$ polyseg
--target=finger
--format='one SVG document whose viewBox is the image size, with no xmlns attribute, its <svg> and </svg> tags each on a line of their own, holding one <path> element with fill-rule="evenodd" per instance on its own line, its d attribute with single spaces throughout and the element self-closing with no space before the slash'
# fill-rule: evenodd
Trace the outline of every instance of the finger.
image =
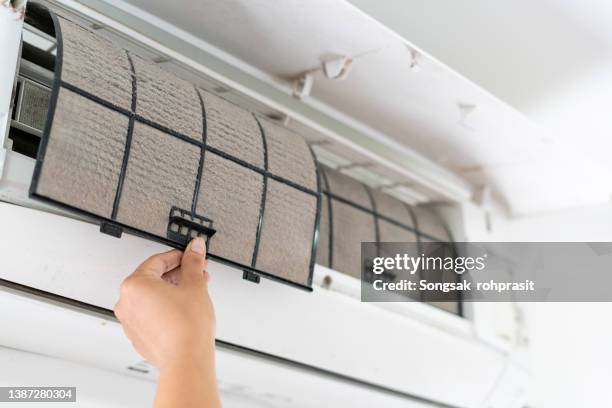
<svg viewBox="0 0 612 408">
<path fill-rule="evenodd" d="M 162 277 L 163 280 L 167 282 L 176 286 L 179 284 L 180 280 L 180 267 L 177 267 L 164 274 Z"/>
<path fill-rule="evenodd" d="M 113 310 L 114 312 L 114 314 L 117 320 L 121 322 L 122 316 L 122 312 L 121 301 L 118 301 L 115 306 Z"/>
<path fill-rule="evenodd" d="M 206 270 L 204 272 L 204 281 L 207 286 L 210 283 L 211 277 L 210 273 Z"/>
<path fill-rule="evenodd" d="M 181 261 L 182 252 L 178 250 L 172 250 L 170 251 L 154 255 L 149 258 L 144 262 L 133 272 L 132 276 L 144 275 L 148 275 L 157 277 L 161 277 L 165 273 L 170 271 L 176 268 L 180 265 Z"/>
<path fill-rule="evenodd" d="M 180 282 L 181 278 L 181 271 L 180 267 L 178 267 L 162 275 L 162 280 L 173 285 L 178 286 Z M 203 268 L 204 268 L 203 274 L 205 283 L 208 283 L 210 280 L 210 276 L 207 271 L 208 269 L 208 261 L 209 260 L 205 259 Z"/>
<path fill-rule="evenodd" d="M 208 271 L 208 259 L 205 259 L 203 269 L 204 267 L 203 275 L 205 284 L 208 284 L 210 281 L 210 274 Z"/>
<path fill-rule="evenodd" d="M 180 285 L 184 284 L 189 285 L 200 284 L 204 282 L 203 272 L 206 260 L 205 261 L 206 247 L 205 242 L 203 238 L 199 237 L 192 240 L 184 252 L 181 262 L 181 272 Z"/>
</svg>

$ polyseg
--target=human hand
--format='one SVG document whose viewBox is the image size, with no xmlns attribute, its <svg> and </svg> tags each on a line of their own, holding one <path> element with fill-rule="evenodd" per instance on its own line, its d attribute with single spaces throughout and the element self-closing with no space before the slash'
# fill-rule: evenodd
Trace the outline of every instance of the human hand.
<svg viewBox="0 0 612 408">
<path fill-rule="evenodd" d="M 115 315 L 121 323 L 125 333 L 132 342 L 136 350 L 147 360 L 162 370 L 169 365 L 186 361 L 204 364 L 214 359 L 215 320 L 213 307 L 207 288 L 210 277 L 206 270 L 207 266 L 205 242 L 202 238 L 195 238 L 183 252 L 175 250 L 155 255 L 146 260 L 129 276 L 123 282 L 120 289 L 120 298 L 115 307 Z"/>
</svg>

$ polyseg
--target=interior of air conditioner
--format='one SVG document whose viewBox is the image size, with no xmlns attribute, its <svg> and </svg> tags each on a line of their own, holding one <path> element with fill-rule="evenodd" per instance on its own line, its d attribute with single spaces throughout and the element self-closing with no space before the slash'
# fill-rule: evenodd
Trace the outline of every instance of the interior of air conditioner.
<svg viewBox="0 0 612 408">
<path fill-rule="evenodd" d="M 15 86 L 13 105 L 9 137 L 11 141 L 11 150 L 31 158 L 35 158 L 44 125 L 44 117 L 40 116 L 48 104 L 53 76 L 53 54 L 38 48 L 24 40 L 22 47 L 22 57 L 20 63 L 20 69 Z"/>
<path fill-rule="evenodd" d="M 354 266 L 337 266 L 346 260 L 359 258 L 355 253 L 347 254 L 345 249 L 339 248 L 342 257 L 336 256 L 336 269 L 331 261 L 338 250 L 334 248 L 333 233 L 335 223 L 336 234 L 342 237 L 354 237 L 354 239 L 336 240 L 350 248 L 358 241 L 404 241 L 408 242 L 453 241 L 448 225 L 432 207 L 415 205 L 414 197 L 419 195 L 404 187 L 406 183 L 388 181 L 378 173 L 370 169 L 371 165 L 362 165 L 354 162 L 354 152 L 346 151 L 347 158 L 340 155 L 341 148 L 310 132 L 310 144 L 321 166 L 322 195 L 321 224 L 317 254 L 317 263 L 358 279 L 361 272 Z M 15 82 L 11 121 L 7 142 L 12 152 L 31 159 L 36 159 L 49 108 L 54 77 L 55 60 L 57 53 L 57 40 L 43 11 L 26 21 L 18 73 Z M 435 306 L 461 316 L 459 301 L 454 305 L 444 302 L 429 302 Z M 354 217 L 361 214 L 370 225 L 361 232 L 355 229 Z M 282 126 L 283 116 L 268 112 L 264 114 Z M 211 90 L 219 95 L 226 95 L 229 89 L 216 86 Z M 28 159 L 17 156 L 11 161 L 30 163 Z M 26 199 L 29 204 L 37 206 L 36 200 Z M 350 208 L 349 213 L 342 214 L 344 208 Z M 72 212 L 72 216 L 79 217 L 84 215 Z M 66 212 L 57 206 L 56 211 Z M 358 197 L 354 202 L 350 197 Z M 333 189 L 330 179 L 337 190 Z M 336 212 L 331 210 L 337 206 Z"/>
<path fill-rule="evenodd" d="M 501 308 L 498 314 L 489 315 L 477 305 L 431 299 L 423 302 L 360 304 L 359 271 L 347 260 L 354 256 L 338 237 L 346 238 L 345 244 L 364 241 L 451 242 L 461 240 L 465 234 L 465 205 L 448 198 L 430 184 L 408 176 L 386 161 L 365 153 L 360 147 L 336 138 L 254 97 L 232 87 L 232 83 L 222 81 L 168 56 L 135 38 L 100 23 L 90 16 L 65 8 L 57 7 L 76 23 L 140 56 L 149 63 L 278 126 L 301 136 L 313 151 L 320 169 L 321 193 L 320 222 L 311 294 L 264 279 L 223 263 L 214 266 L 221 273 L 217 285 L 219 319 L 232 322 L 220 328 L 221 348 L 226 347 L 224 359 L 233 362 L 234 344 L 243 352 L 250 349 L 257 350 L 253 367 L 277 359 L 281 367 L 296 365 L 305 370 L 304 379 L 318 370 L 330 373 L 333 381 L 344 381 L 364 393 L 364 401 L 380 402 L 379 392 L 386 395 L 390 407 L 411 401 L 416 406 L 467 406 L 481 400 L 495 401 L 496 385 L 505 381 L 520 394 L 522 367 L 515 376 L 510 358 L 521 342 L 514 309 Z M 99 219 L 52 203 L 33 199 L 29 193 L 52 91 L 57 44 L 43 15 L 32 12 L 26 18 L 14 87 L 10 126 L 3 146 L 7 150 L 0 179 L 0 200 L 11 204 L 8 228 L 15 228 L 15 240 L 26 239 L 27 232 L 19 228 L 19 220 L 26 219 L 34 225 L 48 226 L 36 239 L 47 242 L 57 240 L 56 231 L 65 231 L 63 242 L 56 242 L 53 250 L 60 254 L 80 246 L 78 236 L 94 237 L 94 244 L 116 253 L 120 264 L 128 252 L 161 247 L 160 243 L 125 234 L 118 240 L 98 232 Z M 9 273 L 4 281 L 12 279 L 18 283 L 8 284 L 12 297 L 28 291 L 37 299 L 60 306 L 50 318 L 93 326 L 108 320 L 113 287 L 117 285 L 119 275 L 102 276 L 93 274 L 85 278 L 77 271 L 83 266 L 78 262 L 61 273 L 75 286 L 62 288 L 46 280 L 44 284 Z M 393 334 L 397 330 L 413 332 L 413 350 L 421 349 L 420 366 L 427 366 L 426 360 L 449 361 L 447 373 L 441 375 L 434 369 L 409 369 L 410 383 L 400 374 L 415 356 L 399 357 L 386 378 L 374 377 L 379 364 L 374 356 L 367 356 L 358 364 L 351 361 L 359 350 L 379 350 L 384 361 L 391 361 L 400 344 Z M 284 342 L 274 338 L 284 324 L 276 302 L 288 305 L 303 323 L 295 326 Z M 128 369 L 138 364 L 118 357 L 105 367 L 139 378 L 152 378 L 148 370 Z M 73 360 L 70 350 L 49 350 L 49 355 Z M 254 391 L 226 384 L 230 392 L 252 396 Z M 455 388 L 455 377 L 464 375 L 469 379 L 470 386 Z M 100 366 L 100 359 L 79 356 L 78 362 Z M 232 362 L 227 365 L 229 377 L 235 377 L 241 366 Z M 8 261 L 15 265 L 26 254 L 16 251 Z M 363 329 L 366 323 L 370 332 L 385 339 L 384 347 Z M 350 346 L 341 343 L 346 335 L 357 340 Z M 324 329 L 331 331 L 329 338 L 316 338 Z M 490 326 L 495 320 L 504 320 L 496 329 Z M 318 316 L 328 316 L 330 328 Z M 78 289 L 84 281 L 88 290 Z M 46 267 L 34 259 L 34 266 Z M 257 317 L 247 310 L 257 310 Z M 80 341 L 89 341 L 86 334 Z"/>
</svg>

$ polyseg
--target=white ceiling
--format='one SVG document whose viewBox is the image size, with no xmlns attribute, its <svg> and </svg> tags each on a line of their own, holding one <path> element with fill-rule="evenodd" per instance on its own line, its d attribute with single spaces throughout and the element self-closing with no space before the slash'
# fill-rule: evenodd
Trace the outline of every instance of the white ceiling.
<svg viewBox="0 0 612 408">
<path fill-rule="evenodd" d="M 564 147 L 567 164 L 574 176 L 567 180 L 558 173 L 558 166 L 550 166 L 543 160 L 504 169 L 489 168 L 484 171 L 487 176 L 496 178 L 504 191 L 532 191 L 533 211 L 543 211 L 557 206 L 564 207 L 609 200 L 612 175 L 612 160 L 608 157 L 612 147 L 612 31 L 612 2 L 605 0 L 582 2 L 571 0 L 516 0 L 511 2 L 496 0 L 478 0 L 455 2 L 439 0 L 387 0 L 383 3 L 372 0 L 349 0 L 354 4 L 517 109 L 542 128 L 540 134 Z M 518 175 L 545 173 L 552 173 L 539 178 L 552 180 L 539 188 L 538 183 L 522 181 Z M 551 183 L 567 190 L 551 194 Z"/>
<path fill-rule="evenodd" d="M 605 162 L 604 137 L 603 127 L 611 119 L 604 112 L 604 104 L 612 95 L 598 92 L 609 77 L 599 62 L 611 56 L 604 40 L 610 30 L 599 13 L 584 12 L 578 17 L 568 18 L 574 7 L 569 0 L 558 3 L 544 1 L 492 2 L 484 0 L 464 2 L 388 0 L 384 2 L 357 0 L 353 2 L 386 25 L 380 23 L 347 2 L 338 0 L 285 0 L 281 2 L 266 0 L 185 1 L 129 0 L 132 4 L 200 38 L 260 71 L 282 80 L 288 80 L 307 70 L 318 67 L 321 59 L 334 55 L 347 55 L 355 58 L 352 70 L 345 81 L 331 81 L 317 73 L 311 97 L 304 102 L 329 106 L 408 146 L 461 175 L 475 185 L 489 184 L 498 199 L 514 214 L 524 214 L 610 200 L 612 167 Z M 420 72 L 411 72 L 409 44 L 405 38 L 449 65 L 519 110 L 514 109 L 433 59 L 423 58 Z M 462 121 L 458 104 L 475 105 L 475 110 Z M 589 22 L 589 29 L 582 29 L 581 21 Z M 602 22 L 597 30 L 595 20 Z"/>
</svg>

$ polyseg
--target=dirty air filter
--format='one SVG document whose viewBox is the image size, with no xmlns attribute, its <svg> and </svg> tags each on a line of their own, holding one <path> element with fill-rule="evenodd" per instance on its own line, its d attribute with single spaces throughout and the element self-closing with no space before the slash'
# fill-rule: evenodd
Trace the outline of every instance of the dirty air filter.
<svg viewBox="0 0 612 408">
<path fill-rule="evenodd" d="M 438 215 L 427 207 L 413 207 L 377 190 L 372 189 L 356 180 L 326 166 L 321 166 L 322 184 L 322 199 L 319 244 L 317 251 L 317 263 L 351 276 L 361 279 L 361 242 L 414 242 L 419 251 L 413 255 L 419 256 L 423 250 L 423 242 L 444 242 L 448 249 L 449 256 L 453 255 L 452 239 L 444 223 Z M 439 302 L 434 298 L 421 297 L 417 292 L 414 297 L 450 312 L 460 314 L 459 298 L 454 302 Z M 383 275 L 379 278 L 390 281 L 409 278 L 409 276 Z M 384 247 L 378 247 L 378 256 L 394 256 L 383 253 Z M 443 280 L 454 279 L 454 276 L 442 276 Z"/>
<path fill-rule="evenodd" d="M 410 206 L 384 193 L 372 189 L 356 180 L 326 166 L 321 166 L 323 200 L 318 251 L 317 252 L 317 263 L 354 277 L 361 278 L 361 242 L 417 242 L 418 236 Z"/>
<path fill-rule="evenodd" d="M 421 251 L 427 256 L 453 257 L 457 255 L 455 246 L 450 244 L 453 240 L 448 228 L 436 213 L 427 207 L 417 206 L 412 209 L 418 224 L 419 236 L 419 240 L 422 247 Z M 421 300 L 449 312 L 457 314 L 461 314 L 460 294 L 456 292 L 447 293 L 429 292 L 423 294 Z M 458 282 L 462 280 L 461 276 L 452 271 L 442 270 L 429 270 L 427 274 L 428 279 L 438 282 Z M 431 245 L 432 242 L 442 242 L 445 244 L 439 244 Z"/>
<path fill-rule="evenodd" d="M 102 231 L 119 236 L 124 229 L 181 249 L 193 236 L 207 236 L 210 257 L 245 270 L 245 278 L 257 281 L 260 275 L 307 289 L 311 287 L 320 205 L 317 165 L 308 146 L 301 137 L 172 75 L 63 17 L 51 15 L 58 45 L 51 101 L 30 192 L 34 196 L 84 212 L 102 221 Z"/>
</svg>

